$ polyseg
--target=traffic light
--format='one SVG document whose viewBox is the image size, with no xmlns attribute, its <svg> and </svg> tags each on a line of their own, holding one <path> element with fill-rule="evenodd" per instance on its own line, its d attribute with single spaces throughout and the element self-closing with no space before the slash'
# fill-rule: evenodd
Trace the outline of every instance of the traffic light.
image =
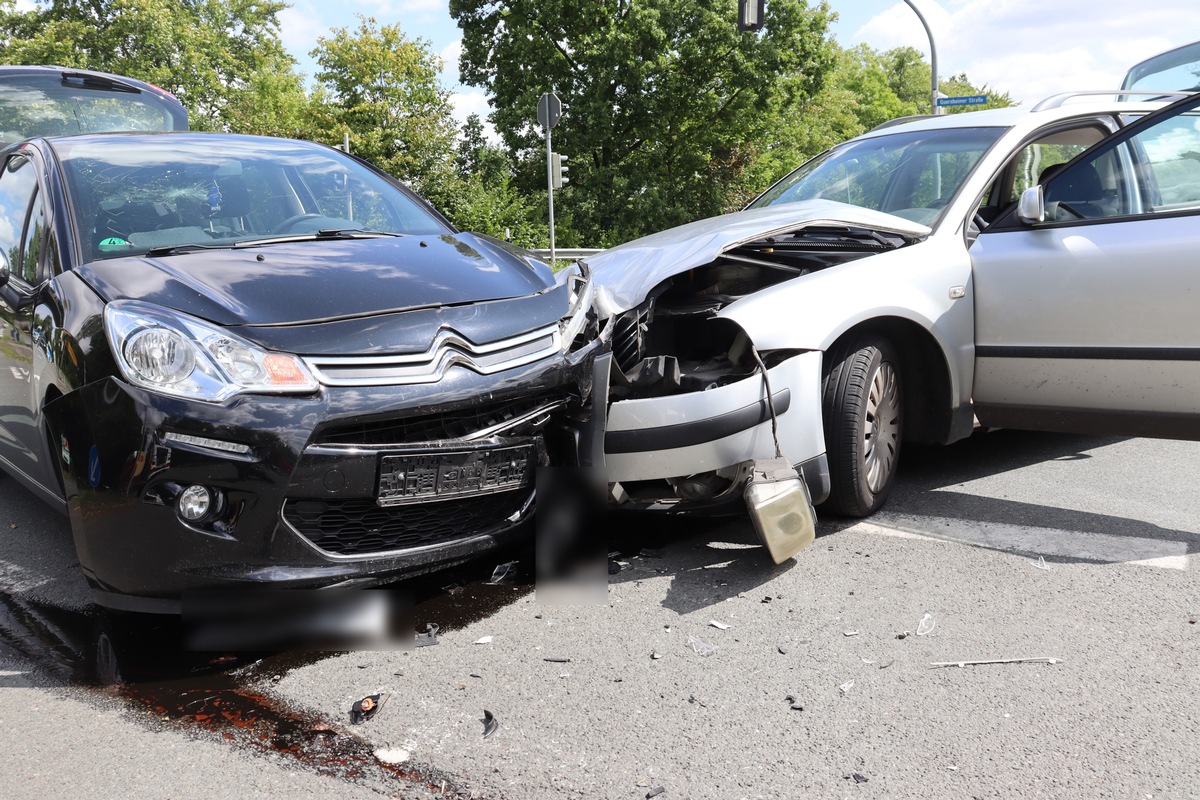
<svg viewBox="0 0 1200 800">
<path fill-rule="evenodd" d="M 551 184 L 553 189 L 562 189 L 565 184 L 569 183 L 569 179 L 565 175 L 569 170 L 565 164 L 568 160 L 568 157 L 557 153 L 551 153 Z"/>
</svg>

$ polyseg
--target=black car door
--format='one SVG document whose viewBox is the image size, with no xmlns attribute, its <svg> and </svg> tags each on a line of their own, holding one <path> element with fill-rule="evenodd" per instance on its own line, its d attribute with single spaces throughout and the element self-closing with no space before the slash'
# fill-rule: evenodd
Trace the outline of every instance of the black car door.
<svg viewBox="0 0 1200 800">
<path fill-rule="evenodd" d="M 25 151 L 6 156 L 0 172 L 0 265 L 9 271 L 7 299 L 0 299 L 0 458 L 6 468 L 29 482 L 42 483 L 47 472 L 45 461 L 46 446 L 38 424 L 39 390 L 34 358 L 35 348 L 32 303 L 12 302 L 14 297 L 31 298 L 44 278 L 44 252 L 47 241 L 46 215 L 38 179 L 38 163 Z"/>
</svg>

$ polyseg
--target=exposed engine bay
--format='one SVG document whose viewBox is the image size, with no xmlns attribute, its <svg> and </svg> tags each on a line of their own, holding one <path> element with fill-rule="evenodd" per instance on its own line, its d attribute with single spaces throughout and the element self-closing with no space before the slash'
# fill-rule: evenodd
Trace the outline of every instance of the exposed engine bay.
<svg viewBox="0 0 1200 800">
<path fill-rule="evenodd" d="M 739 326 L 716 315 L 722 308 L 765 288 L 864 257 L 903 246 L 915 240 L 903 236 L 854 226 L 816 226 L 754 240 L 728 249 L 711 263 L 679 273 L 658 284 L 641 304 L 617 317 L 614 324 L 611 400 L 655 397 L 701 391 L 745 379 L 759 368 L 752 344 Z M 768 368 L 788 353 L 770 353 L 763 357 Z"/>
</svg>

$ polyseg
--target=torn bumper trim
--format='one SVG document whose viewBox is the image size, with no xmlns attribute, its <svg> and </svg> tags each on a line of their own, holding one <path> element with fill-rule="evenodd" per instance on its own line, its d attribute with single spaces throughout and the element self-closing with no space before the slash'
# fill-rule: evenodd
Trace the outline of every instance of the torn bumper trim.
<svg viewBox="0 0 1200 800">
<path fill-rule="evenodd" d="M 672 425 L 649 428 L 615 431 L 609 430 L 605 435 L 605 452 L 611 454 L 622 454 L 666 450 L 703 444 L 721 439 L 747 430 L 770 420 L 770 411 L 765 398 L 735 410 L 711 417 Z M 783 415 L 791 406 L 791 392 L 787 387 L 772 395 L 776 415 Z"/>
</svg>

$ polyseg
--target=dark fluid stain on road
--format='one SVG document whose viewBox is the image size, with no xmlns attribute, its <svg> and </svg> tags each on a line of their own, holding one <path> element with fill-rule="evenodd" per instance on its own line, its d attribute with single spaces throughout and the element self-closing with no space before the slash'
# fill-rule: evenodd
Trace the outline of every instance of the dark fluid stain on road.
<svg viewBox="0 0 1200 800">
<path fill-rule="evenodd" d="M 267 695 L 267 687 L 291 670 L 320 661 L 336 653 L 294 651 L 278 653 L 201 653 L 184 650 L 182 628 L 178 618 L 109 612 L 93 606 L 80 611 L 30 601 L 0 592 L 0 657 L 10 656 L 32 665 L 39 682 L 55 685 L 91 687 L 103 696 L 119 698 L 157 723 L 217 735 L 254 755 L 286 754 L 302 767 L 326 775 L 379 786 L 403 782 L 407 790 L 423 788 L 447 797 L 463 796 L 450 777 L 431 770 L 385 763 L 376 758 L 369 744 L 355 735 L 344 720 L 331 720 L 286 706 Z M 520 569 L 512 582 L 488 584 L 494 562 L 471 564 L 404 582 L 402 590 L 411 593 L 416 631 L 433 622 L 446 632 L 486 618 L 532 591 L 532 575 Z"/>
</svg>

